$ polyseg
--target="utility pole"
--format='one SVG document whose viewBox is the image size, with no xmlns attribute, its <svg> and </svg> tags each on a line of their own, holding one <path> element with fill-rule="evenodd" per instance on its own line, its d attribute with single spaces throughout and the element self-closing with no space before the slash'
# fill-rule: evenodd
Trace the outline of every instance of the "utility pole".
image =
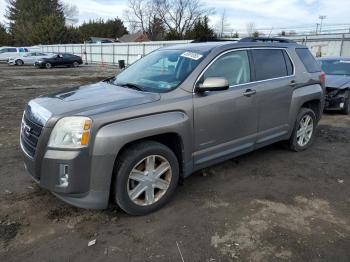
<svg viewBox="0 0 350 262">
<path fill-rule="evenodd" d="M 327 18 L 326 17 L 325 15 L 321 15 L 319 16 L 320 22 L 320 30 L 319 31 L 321 35 L 322 31 L 323 20 Z"/>
<path fill-rule="evenodd" d="M 318 29 L 320 24 L 318 23 L 316 23 L 316 36 L 318 33 Z"/>
</svg>

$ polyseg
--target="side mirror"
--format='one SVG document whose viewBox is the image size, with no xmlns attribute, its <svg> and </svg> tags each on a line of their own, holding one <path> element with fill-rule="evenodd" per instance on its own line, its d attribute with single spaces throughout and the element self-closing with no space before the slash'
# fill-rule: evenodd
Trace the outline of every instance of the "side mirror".
<svg viewBox="0 0 350 262">
<path fill-rule="evenodd" d="M 229 84 L 227 79 L 223 77 L 209 77 L 205 79 L 203 83 L 198 85 L 197 89 L 199 92 L 212 91 L 219 91 L 226 90 L 229 88 Z"/>
</svg>

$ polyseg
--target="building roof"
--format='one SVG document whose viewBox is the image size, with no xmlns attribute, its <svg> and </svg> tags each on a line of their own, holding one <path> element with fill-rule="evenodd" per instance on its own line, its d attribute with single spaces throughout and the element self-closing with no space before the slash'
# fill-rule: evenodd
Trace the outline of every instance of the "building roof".
<svg viewBox="0 0 350 262">
<path fill-rule="evenodd" d="M 118 40 L 121 42 L 136 42 L 145 41 L 146 38 L 146 41 L 149 41 L 147 34 L 142 32 L 138 32 L 136 33 L 130 34 L 126 34 L 119 38 Z"/>
</svg>

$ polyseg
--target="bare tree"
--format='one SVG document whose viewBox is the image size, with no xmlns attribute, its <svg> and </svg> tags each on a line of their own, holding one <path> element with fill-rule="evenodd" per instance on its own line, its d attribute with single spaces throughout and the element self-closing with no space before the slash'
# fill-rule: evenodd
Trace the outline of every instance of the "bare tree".
<svg viewBox="0 0 350 262">
<path fill-rule="evenodd" d="M 163 21 L 157 16 L 155 6 L 152 0 L 128 0 L 128 9 L 124 11 L 124 17 L 129 25 L 129 30 L 132 32 L 137 32 L 139 31 L 146 32 L 151 40 L 161 40 L 164 38 L 165 30 Z"/>
<path fill-rule="evenodd" d="M 73 25 L 78 23 L 79 19 L 78 20 L 79 15 L 79 11 L 76 5 L 72 4 L 64 3 L 62 0 L 60 3 L 62 7 L 64 15 L 66 20 L 66 24 L 69 25 Z"/>
<path fill-rule="evenodd" d="M 221 38 L 222 36 L 223 38 L 226 29 L 231 25 L 227 22 L 226 10 L 224 10 L 221 15 L 218 26 L 218 32 Z"/>
<path fill-rule="evenodd" d="M 214 11 L 204 7 L 200 0 L 153 0 L 153 2 L 157 15 L 163 22 L 168 31 L 174 34 L 178 35 L 179 38 L 183 38 L 186 32 L 192 29 L 195 22 L 202 17 L 209 15 Z"/>
<path fill-rule="evenodd" d="M 129 28 L 131 32 L 139 31 L 146 32 L 151 27 L 150 25 L 151 21 L 154 16 L 154 10 L 152 0 L 128 0 L 128 9 L 124 11 L 124 16 L 126 20 L 129 24 Z"/>
<path fill-rule="evenodd" d="M 248 24 L 247 22 L 246 28 L 248 36 L 252 37 L 253 35 L 256 31 L 256 26 L 254 22 L 249 22 Z"/>
</svg>

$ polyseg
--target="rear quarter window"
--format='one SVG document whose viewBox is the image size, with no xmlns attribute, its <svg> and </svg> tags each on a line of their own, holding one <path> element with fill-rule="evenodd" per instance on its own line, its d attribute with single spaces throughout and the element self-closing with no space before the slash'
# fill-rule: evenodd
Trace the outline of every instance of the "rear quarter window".
<svg viewBox="0 0 350 262">
<path fill-rule="evenodd" d="M 304 65 L 307 71 L 310 73 L 320 72 L 321 71 L 321 67 L 309 50 L 306 48 L 296 48 L 295 50 L 298 56 Z"/>
<path fill-rule="evenodd" d="M 257 81 L 282 77 L 290 75 L 290 71 L 292 70 L 292 65 L 289 59 L 290 66 L 287 66 L 284 51 L 280 49 L 256 49 L 251 51 L 254 59 L 255 71 L 256 79 Z"/>
</svg>

